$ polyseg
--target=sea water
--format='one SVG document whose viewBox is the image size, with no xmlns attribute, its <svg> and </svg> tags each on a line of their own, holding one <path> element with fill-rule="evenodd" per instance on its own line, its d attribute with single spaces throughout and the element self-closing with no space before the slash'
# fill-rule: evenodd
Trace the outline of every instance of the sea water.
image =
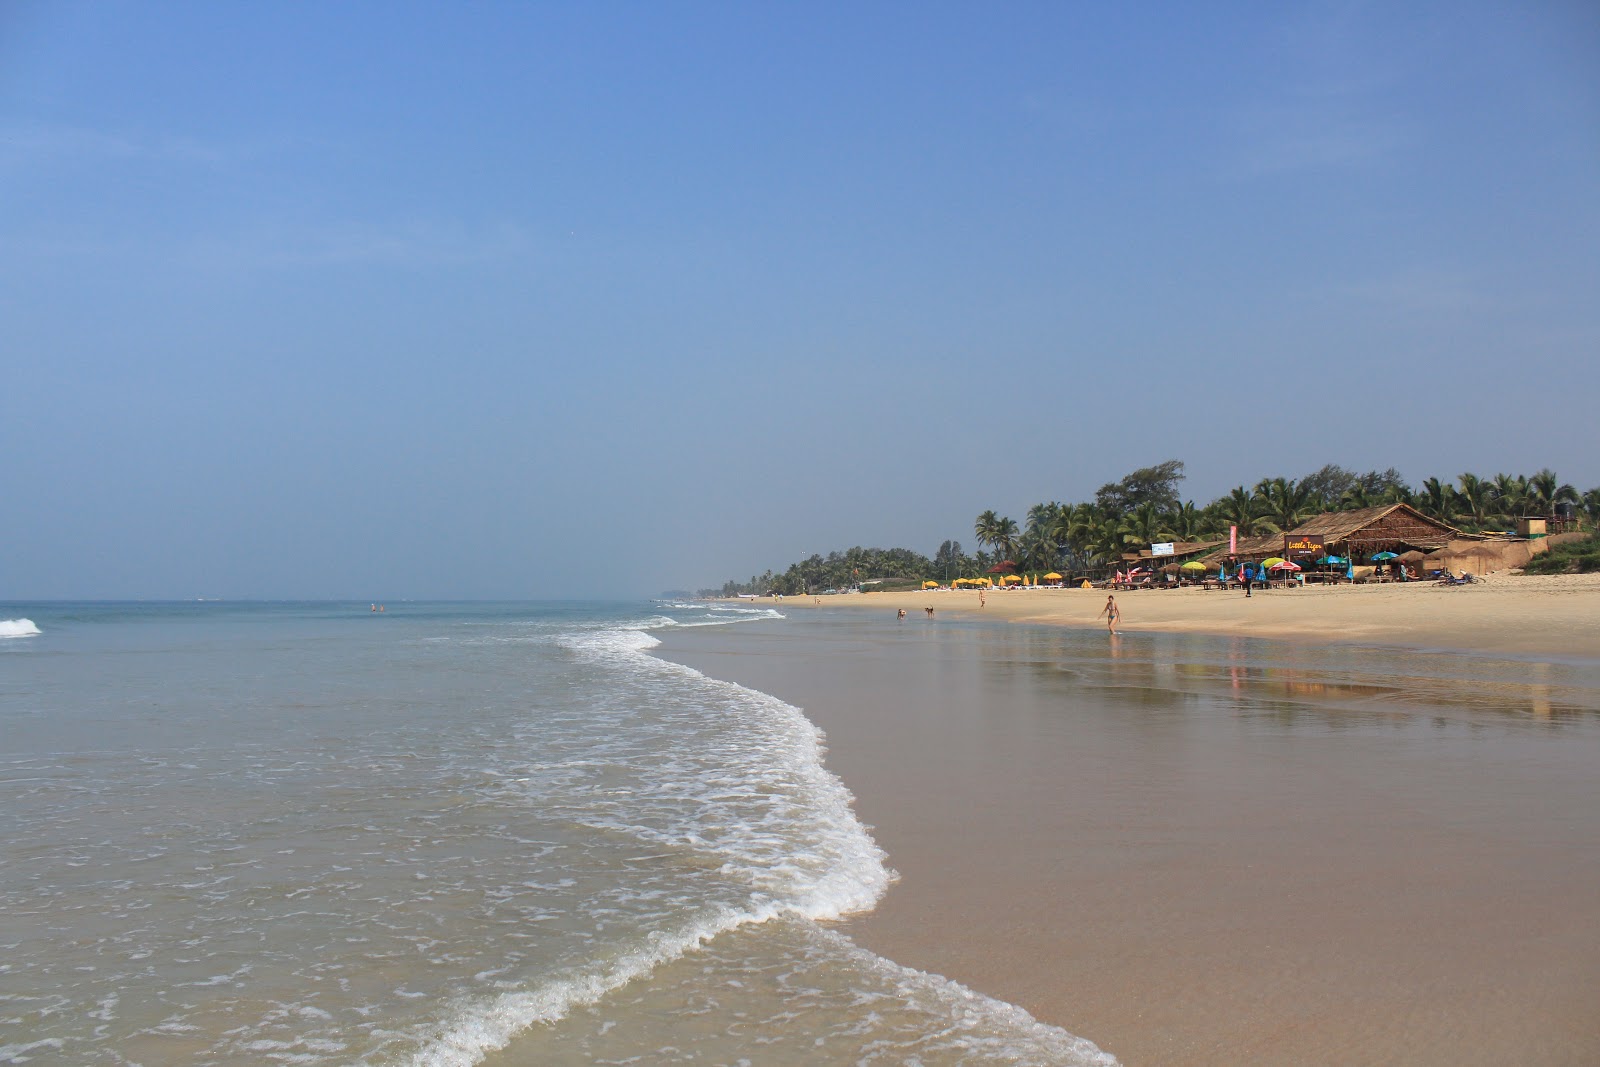
<svg viewBox="0 0 1600 1067">
<path fill-rule="evenodd" d="M 121 1064 L 829 1063 L 1111 1064 L 1094 1045 L 971 990 L 870 954 L 828 926 L 828 919 L 874 907 L 895 876 L 824 760 L 823 736 L 794 706 L 649 655 L 661 632 L 683 626 L 759 625 L 780 615 L 771 608 L 661 604 L 317 604 L 36 604 L 0 606 L 0 1063 Z"/>
</svg>

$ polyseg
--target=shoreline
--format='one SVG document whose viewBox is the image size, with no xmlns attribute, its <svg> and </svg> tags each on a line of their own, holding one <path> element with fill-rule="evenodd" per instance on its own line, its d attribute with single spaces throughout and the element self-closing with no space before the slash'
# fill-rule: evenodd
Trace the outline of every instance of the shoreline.
<svg viewBox="0 0 1600 1067">
<path fill-rule="evenodd" d="M 1426 651 L 1456 651 L 1570 660 L 1600 660 L 1600 574 L 1544 576 L 1493 575 L 1466 587 L 1445 587 L 1429 582 L 1258 590 L 1248 599 L 1243 592 L 1199 589 L 1150 589 L 1116 593 L 1123 634 L 1164 633 L 1381 646 Z M 1108 594 L 1106 590 L 1037 588 L 989 591 L 981 608 L 977 591 L 940 589 L 922 592 L 838 594 L 816 597 L 724 599 L 720 602 L 773 606 L 782 610 L 905 611 L 920 616 L 929 605 L 939 614 L 1089 630 L 1105 628 L 1096 617 Z"/>
<path fill-rule="evenodd" d="M 1216 592 L 1186 619 L 1180 592 L 1131 593 L 1145 639 L 1106 641 L 1091 618 L 1104 591 L 1043 591 L 988 596 L 922 593 L 822 597 L 851 610 L 794 613 L 794 623 L 677 631 L 656 654 L 794 703 L 827 735 L 828 761 L 900 878 L 875 910 L 841 920 L 840 929 L 867 949 L 902 965 L 943 975 L 1093 1042 L 1127 1066 L 1387 1062 L 1457 1067 L 1510 1061 L 1578 1065 L 1600 1054 L 1600 1028 L 1586 1006 L 1600 982 L 1600 906 L 1587 887 L 1600 881 L 1600 686 L 1580 630 L 1595 623 L 1597 596 L 1526 631 L 1537 640 L 1564 626 L 1560 647 L 1584 662 L 1532 672 L 1497 658 L 1491 629 L 1431 618 L 1421 598 L 1397 635 L 1352 625 L 1342 649 L 1295 630 L 1268 659 L 1227 638 L 1264 636 L 1215 622 L 1258 602 Z M 1452 615 L 1517 615 L 1547 594 L 1510 581 L 1498 600 L 1455 600 L 1489 586 L 1400 590 L 1408 595 L 1436 593 Z M 1461 661 L 1410 654 L 1417 640 L 1470 645 Z M 1356 615 L 1393 600 L 1358 587 L 1345 595 Z M 1535 692 L 1547 683 L 1571 686 L 1553 716 Z M 1317 594 L 1273 591 L 1287 612 L 1304 612 Z M 1017 627 L 938 626 L 943 616 L 1023 623 Z M 1576 594 L 1600 591 L 1600 581 L 1566 584 Z M 1500 706 L 1501 693 L 1521 690 L 1532 698 Z"/>
</svg>

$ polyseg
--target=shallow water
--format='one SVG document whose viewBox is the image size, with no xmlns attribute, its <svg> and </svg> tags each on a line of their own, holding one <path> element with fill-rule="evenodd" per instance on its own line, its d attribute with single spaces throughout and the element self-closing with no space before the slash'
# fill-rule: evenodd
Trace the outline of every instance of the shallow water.
<svg viewBox="0 0 1600 1067">
<path fill-rule="evenodd" d="M 671 605 L 389 605 L 381 615 L 362 604 L 33 604 L 0 606 L 0 618 L 32 621 L 0 645 L 0 821 L 0 1063 L 288 1063 L 667 1062 L 692 1056 L 702 1062 L 1112 1063 L 1090 1044 L 944 979 L 895 966 L 818 923 L 875 905 L 894 877 L 839 780 L 823 766 L 820 733 L 790 704 L 646 654 L 659 633 L 699 626 L 764 626 L 780 617 L 770 609 Z"/>
</svg>

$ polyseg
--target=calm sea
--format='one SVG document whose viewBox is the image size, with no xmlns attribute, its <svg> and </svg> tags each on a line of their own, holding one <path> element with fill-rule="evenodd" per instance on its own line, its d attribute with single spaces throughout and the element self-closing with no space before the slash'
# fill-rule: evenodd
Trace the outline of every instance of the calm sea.
<svg viewBox="0 0 1600 1067">
<path fill-rule="evenodd" d="M 1113 1062 L 1089 1043 L 949 981 L 876 958 L 828 927 L 825 920 L 873 906 L 894 878 L 839 780 L 824 767 L 821 735 L 794 706 L 649 655 L 660 631 L 686 626 L 763 626 L 775 610 L 666 603 L 617 604 L 365 604 L 0 604 L 0 1063 L 101 1064 L 849 1063 L 1066 1064 Z"/>
</svg>

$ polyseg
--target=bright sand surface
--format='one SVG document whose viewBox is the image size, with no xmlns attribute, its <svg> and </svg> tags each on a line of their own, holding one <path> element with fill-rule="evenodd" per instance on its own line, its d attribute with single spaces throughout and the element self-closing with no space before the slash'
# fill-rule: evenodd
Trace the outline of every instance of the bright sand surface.
<svg viewBox="0 0 1600 1067">
<path fill-rule="evenodd" d="M 1242 592 L 1188 588 L 1177 590 L 1140 590 L 1116 593 L 1124 632 L 1183 632 L 1490 651 L 1502 654 L 1600 658 L 1600 574 L 1563 576 L 1493 575 L 1473 585 L 1445 587 L 1431 582 L 1259 589 L 1248 599 Z M 1036 588 L 986 592 L 981 610 L 977 591 L 844 595 L 820 598 L 828 609 L 923 612 L 930 605 L 938 612 L 978 613 L 1008 621 L 1105 628 L 1096 618 L 1108 595 L 1106 590 Z M 813 598 L 791 597 L 780 602 L 784 611 L 814 609 Z"/>
<path fill-rule="evenodd" d="M 829 736 L 829 757 L 901 878 L 878 909 L 844 924 L 853 939 L 894 961 L 949 976 L 1090 1039 L 1128 1064 L 1600 1064 L 1600 581 L 1497 577 L 1482 585 L 1451 589 L 1422 585 L 1256 593 L 1139 592 L 1122 595 L 1125 635 L 1112 639 L 1094 619 L 1104 592 L 992 592 L 980 613 L 976 594 L 865 595 L 783 600 L 783 622 L 673 631 L 661 653 L 798 704 Z M 1065 623 L 1063 627 L 994 625 L 999 620 Z"/>
</svg>

